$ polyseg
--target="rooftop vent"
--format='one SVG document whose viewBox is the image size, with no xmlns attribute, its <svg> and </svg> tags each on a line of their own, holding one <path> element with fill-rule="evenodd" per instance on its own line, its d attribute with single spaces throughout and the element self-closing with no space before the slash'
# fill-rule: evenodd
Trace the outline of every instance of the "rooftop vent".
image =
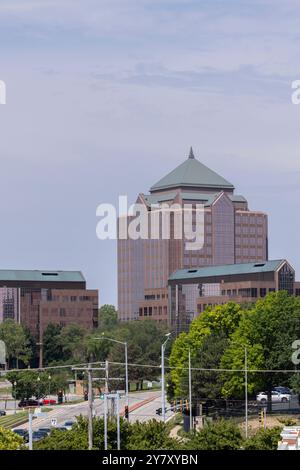
<svg viewBox="0 0 300 470">
<path fill-rule="evenodd" d="M 261 267 L 265 266 L 265 263 L 257 263 L 253 265 L 255 266 L 253 267 Z"/>
<path fill-rule="evenodd" d="M 44 272 L 43 271 L 42 276 L 58 276 L 58 273 L 54 272 Z"/>
<path fill-rule="evenodd" d="M 196 273 L 197 271 L 197 269 L 192 269 L 188 270 L 188 273 Z"/>
</svg>

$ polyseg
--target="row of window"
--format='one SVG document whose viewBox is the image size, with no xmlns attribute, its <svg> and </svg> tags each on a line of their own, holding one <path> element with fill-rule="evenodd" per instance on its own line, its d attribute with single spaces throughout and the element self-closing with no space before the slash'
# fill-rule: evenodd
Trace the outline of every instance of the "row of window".
<svg viewBox="0 0 300 470">
<path fill-rule="evenodd" d="M 158 307 L 149 307 L 139 308 L 139 315 L 140 317 L 145 316 L 152 316 L 152 313 L 155 317 L 157 315 L 162 317 L 163 313 L 166 317 L 167 313 L 167 308 L 165 305 L 164 307 L 160 306 Z"/>
<path fill-rule="evenodd" d="M 144 296 L 145 300 L 156 300 L 154 299 L 158 300 L 168 298 L 168 294 L 152 294 L 150 295 L 146 295 Z"/>
<path fill-rule="evenodd" d="M 243 288 L 241 289 L 234 289 L 222 290 L 221 292 L 222 296 L 237 297 L 235 296 L 257 298 L 258 296 L 258 289 L 256 288 Z M 267 291 L 270 292 L 275 292 L 275 288 L 268 288 L 270 289 L 264 288 L 260 288 L 259 291 L 259 297 L 264 297 L 267 295 Z"/>
</svg>

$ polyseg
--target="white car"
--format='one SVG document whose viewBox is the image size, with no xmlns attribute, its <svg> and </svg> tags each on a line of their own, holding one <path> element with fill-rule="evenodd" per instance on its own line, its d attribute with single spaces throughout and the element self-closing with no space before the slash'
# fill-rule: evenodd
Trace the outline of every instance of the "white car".
<svg viewBox="0 0 300 470">
<path fill-rule="evenodd" d="M 282 393 L 273 390 L 272 393 L 272 403 L 286 403 L 290 401 L 291 397 L 291 395 L 287 393 Z M 257 396 L 256 398 L 257 402 L 262 403 L 267 403 L 268 399 L 267 393 L 265 392 L 260 392 Z"/>
</svg>

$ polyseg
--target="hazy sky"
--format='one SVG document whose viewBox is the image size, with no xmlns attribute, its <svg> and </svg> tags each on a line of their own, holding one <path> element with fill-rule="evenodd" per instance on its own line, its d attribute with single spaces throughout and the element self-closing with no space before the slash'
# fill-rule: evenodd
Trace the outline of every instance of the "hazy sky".
<svg viewBox="0 0 300 470">
<path fill-rule="evenodd" d="M 300 78 L 300 1 L 294 0 L 117 0 L 0 0 L 0 78 L 7 84 L 7 105 L 0 105 L 0 156 L 1 160 L 0 215 L 1 268 L 30 269 L 81 269 L 90 287 L 100 289 L 100 303 L 116 303 L 116 244 L 111 241 L 99 241 L 96 237 L 96 206 L 102 202 L 116 203 L 119 194 L 127 194 L 132 203 L 139 192 L 143 192 L 187 157 L 190 145 L 199 159 L 233 183 L 248 200 L 251 209 L 266 211 L 269 215 L 270 258 L 288 258 L 300 276 L 299 238 L 300 226 L 299 202 L 300 196 L 300 106 L 291 104 L 291 82 Z"/>
</svg>

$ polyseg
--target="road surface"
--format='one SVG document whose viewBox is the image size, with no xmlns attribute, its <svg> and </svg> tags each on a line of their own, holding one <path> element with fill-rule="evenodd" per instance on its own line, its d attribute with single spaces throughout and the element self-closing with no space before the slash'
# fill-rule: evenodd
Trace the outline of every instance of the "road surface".
<svg viewBox="0 0 300 470">
<path fill-rule="evenodd" d="M 129 414 L 130 422 L 139 421 L 146 421 L 154 418 L 157 420 L 162 420 L 162 417 L 156 414 L 156 409 L 161 408 L 161 393 L 156 391 L 144 391 L 146 392 L 132 393 L 129 396 L 129 407 L 134 409 Z M 64 405 L 57 405 L 56 407 L 52 407 L 52 411 L 43 414 L 33 420 L 33 430 L 43 427 L 51 427 L 51 419 L 56 418 L 58 426 L 62 426 L 66 421 L 74 421 L 78 415 L 87 416 L 88 414 L 88 401 L 75 404 Z M 104 401 L 98 398 L 94 400 L 94 410 L 95 416 L 103 417 L 104 411 Z M 126 404 L 126 398 L 122 397 L 120 400 L 120 412 L 124 412 L 124 407 Z M 15 428 L 28 428 L 28 423 L 26 423 Z M 166 418 L 169 418 L 174 415 L 170 411 L 166 413 Z"/>
</svg>

